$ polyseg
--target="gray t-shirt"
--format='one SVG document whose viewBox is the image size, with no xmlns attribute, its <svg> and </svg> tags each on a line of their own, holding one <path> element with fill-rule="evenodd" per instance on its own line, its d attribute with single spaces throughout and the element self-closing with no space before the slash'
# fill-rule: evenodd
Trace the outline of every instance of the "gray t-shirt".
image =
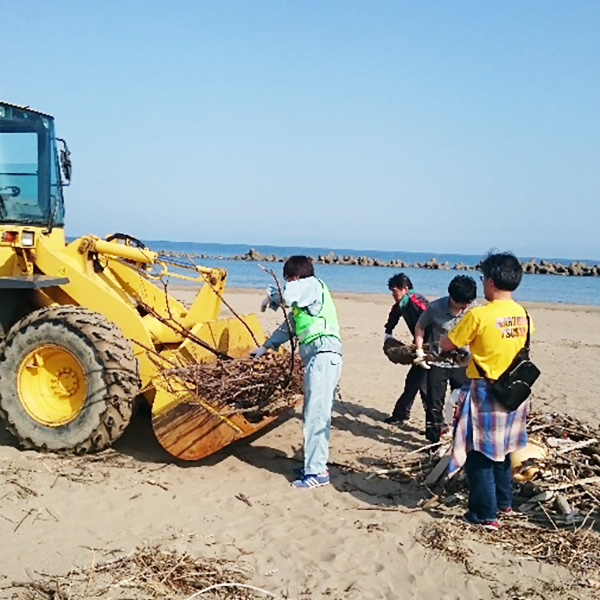
<svg viewBox="0 0 600 600">
<path fill-rule="evenodd" d="M 451 312 L 449 295 L 429 303 L 427 309 L 423 312 L 419 318 L 418 323 L 426 332 L 426 336 L 425 341 L 429 343 L 429 354 L 432 358 L 428 362 L 434 366 L 443 367 L 460 367 L 466 365 L 462 359 L 459 359 L 459 354 L 463 353 L 469 348 L 461 349 L 461 353 L 456 351 L 441 353 L 439 346 L 439 340 L 451 330 L 471 307 L 478 305 L 476 302 L 471 303 L 468 307 L 456 315 Z"/>
</svg>

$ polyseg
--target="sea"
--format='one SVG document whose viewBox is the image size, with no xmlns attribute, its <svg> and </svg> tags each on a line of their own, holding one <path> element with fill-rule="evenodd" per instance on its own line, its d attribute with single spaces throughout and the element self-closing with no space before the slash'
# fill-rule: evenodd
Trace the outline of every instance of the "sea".
<svg viewBox="0 0 600 600">
<path fill-rule="evenodd" d="M 282 282 L 282 262 L 260 262 L 232 259 L 232 257 L 245 254 L 252 248 L 264 255 L 283 257 L 300 254 L 316 257 L 333 251 L 334 255 L 378 258 L 385 261 L 399 259 L 408 263 L 425 262 L 434 257 L 440 262 L 448 261 L 451 267 L 460 262 L 474 267 L 481 259 L 482 255 L 452 254 L 438 254 L 423 252 L 368 250 L 286 246 L 181 242 L 144 240 L 145 244 L 153 250 L 186 255 L 210 256 L 204 259 L 192 258 L 195 264 L 211 267 L 225 268 L 228 272 L 227 285 L 233 287 L 264 289 L 273 282 L 272 276 L 261 269 L 259 264 L 274 271 Z M 410 277 L 415 290 L 428 297 L 446 296 L 449 282 L 457 274 L 472 275 L 477 280 L 479 295 L 483 294 L 478 271 L 438 270 L 414 268 L 371 267 L 367 266 L 316 264 L 315 269 L 317 275 L 327 283 L 331 290 L 339 292 L 388 293 L 387 280 L 400 270 Z M 600 277 L 567 276 L 534 274 L 524 274 L 522 282 L 514 294 L 515 300 L 585 305 L 600 305 Z M 546 257 L 534 257 L 568 265 L 573 259 Z M 519 256 L 522 262 L 534 258 Z M 596 264 L 600 261 L 582 260 L 590 264 Z"/>
</svg>

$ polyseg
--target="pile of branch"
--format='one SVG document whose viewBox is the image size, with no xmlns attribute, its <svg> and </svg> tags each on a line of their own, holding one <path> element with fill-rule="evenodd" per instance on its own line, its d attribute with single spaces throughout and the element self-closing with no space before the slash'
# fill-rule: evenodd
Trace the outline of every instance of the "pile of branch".
<svg viewBox="0 0 600 600">
<path fill-rule="evenodd" d="M 464 563 L 470 552 L 468 545 L 460 543 L 468 531 L 516 554 L 555 564 L 559 564 L 582 573 L 587 572 L 588 585 L 600 587 L 600 488 L 600 431 L 567 415 L 556 413 L 531 413 L 528 422 L 529 438 L 547 449 L 547 455 L 543 458 L 528 460 L 520 467 L 521 471 L 535 466 L 535 476 L 531 481 L 515 482 L 513 505 L 516 511 L 513 518 L 502 518 L 498 532 L 480 531 L 463 522 L 461 518 L 466 509 L 468 486 L 463 470 L 450 479 L 443 478 L 448 462 L 451 442 L 448 438 L 437 444 L 430 444 L 394 458 L 394 464 L 374 472 L 368 477 L 385 476 L 404 484 L 413 482 L 427 490 L 429 497 L 421 502 L 419 506 L 442 518 L 420 533 L 423 545 L 441 550 L 450 557 Z"/>
<path fill-rule="evenodd" d="M 547 449 L 547 457 L 527 460 L 520 468 L 522 472 L 535 466 L 534 476 L 529 481 L 515 482 L 513 505 L 528 521 L 559 527 L 577 527 L 594 522 L 600 525 L 600 431 L 571 417 L 557 413 L 532 413 L 529 418 L 528 429 L 530 440 Z M 448 442 L 437 446 L 438 453 L 431 446 L 423 448 L 419 459 L 419 452 L 406 455 L 395 472 L 425 484 L 433 493 L 431 504 L 437 503 L 450 507 L 462 503 L 469 493 L 466 478 L 462 471 L 450 479 L 442 477 L 449 456 L 441 456 L 450 448 Z"/>
<path fill-rule="evenodd" d="M 303 391 L 303 368 L 300 360 L 296 355 L 292 365 L 290 353 L 277 353 L 269 352 L 259 359 L 245 359 L 229 360 L 218 358 L 215 362 L 192 364 L 176 368 L 167 368 L 161 372 L 172 392 L 180 389 L 182 384 L 186 392 L 211 404 L 223 414 L 244 413 L 246 418 L 250 420 L 278 414 L 283 410 L 296 404 Z"/>
<path fill-rule="evenodd" d="M 243 569 L 236 563 L 220 559 L 198 558 L 172 550 L 165 550 L 158 546 L 144 546 L 136 548 L 128 555 L 96 564 L 84 569 L 76 569 L 62 576 L 40 575 L 38 579 L 24 582 L 13 582 L 2 587 L 6 589 L 21 589 L 23 593 L 16 597 L 29 600 L 65 600 L 75 598 L 102 598 L 109 597 L 115 600 L 137 598 L 169 598 L 175 600 L 184 600 L 192 596 L 205 599 L 250 600 L 257 597 L 256 591 L 265 591 L 244 583 L 250 575 L 247 569 Z"/>
<path fill-rule="evenodd" d="M 557 413 L 537 414 L 531 416 L 528 426 L 530 438 L 547 449 L 548 453 L 546 458 L 531 461 L 539 468 L 534 479 L 520 485 L 515 496 L 515 504 L 531 520 L 550 520 L 554 526 L 578 525 L 590 519 L 600 523 L 600 429 L 595 429 L 567 415 Z M 524 464 L 521 471 L 531 465 Z"/>
</svg>

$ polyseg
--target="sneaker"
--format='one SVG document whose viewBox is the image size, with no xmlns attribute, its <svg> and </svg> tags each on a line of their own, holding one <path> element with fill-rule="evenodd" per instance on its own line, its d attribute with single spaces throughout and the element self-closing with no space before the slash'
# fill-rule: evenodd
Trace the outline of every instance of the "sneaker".
<svg viewBox="0 0 600 600">
<path fill-rule="evenodd" d="M 293 481 L 291 485 L 296 488 L 306 488 L 304 489 L 319 487 L 330 483 L 330 477 L 328 472 L 321 474 L 307 474 L 303 476 L 299 479 Z"/>
<path fill-rule="evenodd" d="M 497 520 L 480 520 L 477 516 L 470 512 L 468 512 L 463 515 L 463 520 L 470 524 L 479 526 L 486 530 L 497 531 L 499 527 Z"/>
<path fill-rule="evenodd" d="M 387 424 L 402 425 L 407 425 L 411 422 L 409 417 L 404 418 L 393 415 L 391 415 L 383 420 L 383 422 Z"/>
</svg>

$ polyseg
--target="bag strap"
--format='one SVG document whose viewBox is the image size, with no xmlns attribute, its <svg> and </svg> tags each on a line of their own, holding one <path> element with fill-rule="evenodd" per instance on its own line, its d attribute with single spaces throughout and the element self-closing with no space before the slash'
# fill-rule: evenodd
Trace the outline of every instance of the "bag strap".
<svg viewBox="0 0 600 600">
<path fill-rule="evenodd" d="M 525 346 L 524 346 L 529 352 L 530 346 L 530 319 L 529 315 L 525 309 L 524 309 L 526 314 L 527 322 L 527 332 Z"/>
<path fill-rule="evenodd" d="M 524 347 L 528 352 L 530 348 L 530 318 L 528 312 L 524 308 L 526 314 L 527 322 L 527 328 L 526 341 Z M 473 361 L 476 368 L 480 375 L 485 379 L 490 379 L 486 375 L 481 366 L 477 362 L 473 356 Z M 516 353 L 520 352 L 520 350 Z M 515 357 L 516 359 L 516 354 Z"/>
</svg>

